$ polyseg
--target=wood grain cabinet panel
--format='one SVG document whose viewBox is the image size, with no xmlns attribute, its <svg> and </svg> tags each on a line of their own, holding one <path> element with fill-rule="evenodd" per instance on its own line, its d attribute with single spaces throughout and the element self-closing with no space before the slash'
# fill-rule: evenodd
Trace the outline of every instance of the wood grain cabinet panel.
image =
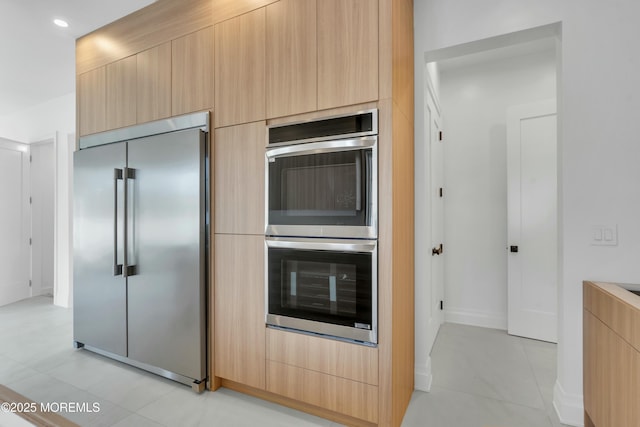
<svg viewBox="0 0 640 427">
<path fill-rule="evenodd" d="M 171 42 L 168 42 L 137 54 L 137 122 L 140 123 L 161 119 L 171 116 L 171 59 L 172 49 Z"/>
<path fill-rule="evenodd" d="M 215 126 L 220 127 L 256 121 L 265 119 L 265 9 L 262 8 L 215 25 Z"/>
<path fill-rule="evenodd" d="M 322 0 L 317 3 L 318 23 L 318 109 L 324 109 L 370 101 L 378 100 L 378 0 Z"/>
<path fill-rule="evenodd" d="M 213 0 L 212 7 L 212 12 L 214 24 L 233 18 L 275 2 L 276 0 Z"/>
<path fill-rule="evenodd" d="M 640 407 L 637 403 L 640 399 L 640 351 L 635 344 L 634 322 L 640 317 L 640 302 L 635 295 L 614 284 L 584 282 L 583 335 L 583 357 L 585 425 L 598 427 L 615 426 L 640 426 Z"/>
<path fill-rule="evenodd" d="M 266 105 L 268 118 L 279 117 L 317 110 L 317 57 L 316 34 L 316 0 L 282 0 L 266 7 L 266 39 L 267 43 L 266 52 Z"/>
<path fill-rule="evenodd" d="M 378 422 L 378 387 L 371 385 L 276 362 L 267 361 L 267 390 L 290 398 L 366 421 L 374 423 Z"/>
<path fill-rule="evenodd" d="M 246 124 L 216 129 L 214 136 L 214 175 L 215 197 L 214 204 L 215 208 L 214 229 L 216 233 L 247 234 L 264 235 L 264 215 L 265 207 L 264 196 L 266 123 L 262 121 Z"/>
<path fill-rule="evenodd" d="M 136 69 L 137 65 L 136 56 L 131 56 L 111 63 L 106 66 L 106 125 L 107 129 L 114 129 L 132 125 L 137 123 L 136 115 L 137 110 L 136 105 L 137 94 L 136 87 L 137 78 Z"/>
<path fill-rule="evenodd" d="M 266 374 L 264 302 L 264 236 L 228 235 L 217 234 L 215 239 L 214 328 L 215 346 L 214 375 L 232 381 L 260 389 L 265 389 Z"/>
<path fill-rule="evenodd" d="M 374 385 L 378 385 L 378 357 L 377 348 L 374 348 L 301 334 L 271 329 L 267 329 L 267 359 L 352 380 Z"/>
<path fill-rule="evenodd" d="M 79 137 L 106 130 L 106 70 L 104 66 L 82 74 L 78 76 L 77 84 L 78 120 L 78 127 Z"/>
<path fill-rule="evenodd" d="M 172 115 L 177 115 L 211 109 L 213 102 L 213 27 L 208 27 L 172 41 L 172 97 Z"/>
</svg>

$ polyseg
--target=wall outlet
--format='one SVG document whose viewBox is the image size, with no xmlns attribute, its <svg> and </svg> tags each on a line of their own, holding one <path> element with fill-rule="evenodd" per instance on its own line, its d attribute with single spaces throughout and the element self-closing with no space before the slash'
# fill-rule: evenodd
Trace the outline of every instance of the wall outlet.
<svg viewBox="0 0 640 427">
<path fill-rule="evenodd" d="M 618 242 L 617 224 L 611 224 L 609 225 L 595 225 L 592 227 L 591 240 L 591 245 L 604 246 L 617 246 Z"/>
</svg>

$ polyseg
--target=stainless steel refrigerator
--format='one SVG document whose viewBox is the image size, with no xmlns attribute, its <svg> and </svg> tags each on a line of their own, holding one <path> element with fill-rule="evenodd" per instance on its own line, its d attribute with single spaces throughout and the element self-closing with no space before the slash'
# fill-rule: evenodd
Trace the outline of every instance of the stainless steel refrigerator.
<svg viewBox="0 0 640 427">
<path fill-rule="evenodd" d="M 199 391 L 203 389 L 206 376 L 206 264 L 208 217 L 208 170 L 207 149 L 208 113 L 199 113 L 80 138 L 80 149 L 74 156 L 74 345 L 87 349 L 192 386 Z"/>
</svg>

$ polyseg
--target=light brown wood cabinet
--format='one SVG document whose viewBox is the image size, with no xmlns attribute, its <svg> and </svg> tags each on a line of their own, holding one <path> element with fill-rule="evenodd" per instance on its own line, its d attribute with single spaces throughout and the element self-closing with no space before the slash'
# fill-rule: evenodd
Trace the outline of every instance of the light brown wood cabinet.
<svg viewBox="0 0 640 427">
<path fill-rule="evenodd" d="M 272 361 L 267 361 L 267 390 L 273 393 L 300 401 L 322 408 L 362 420 L 374 423 L 378 422 L 378 387 L 363 383 L 307 369 Z"/>
<path fill-rule="evenodd" d="M 257 121 L 265 119 L 265 9 L 261 8 L 215 25 L 215 95 L 214 118 L 216 127 L 220 127 Z"/>
<path fill-rule="evenodd" d="M 211 109 L 213 102 L 213 27 L 208 27 L 172 41 L 172 80 L 171 85 L 172 115 L 179 115 L 198 111 Z"/>
<path fill-rule="evenodd" d="M 171 116 L 171 71 L 172 67 L 171 63 L 172 47 L 171 42 L 165 43 L 137 54 L 136 58 L 137 62 L 137 123 L 143 123 L 164 118 Z"/>
<path fill-rule="evenodd" d="M 320 0 L 317 5 L 318 19 L 317 23 L 318 41 L 317 61 L 318 71 L 318 110 L 378 100 L 378 0 Z"/>
<path fill-rule="evenodd" d="M 215 240 L 214 324 L 215 354 L 214 376 L 260 389 L 265 389 L 266 374 L 265 360 L 264 281 L 264 236 L 216 234 Z"/>
<path fill-rule="evenodd" d="M 268 119 L 317 110 L 317 57 L 316 26 L 316 0 L 282 0 L 266 7 L 266 106 Z"/>
<path fill-rule="evenodd" d="M 162 0 L 79 39 L 76 45 L 78 136 L 82 136 L 119 127 L 213 108 L 211 192 L 212 212 L 211 289 L 209 295 L 210 388 L 228 387 L 350 425 L 400 426 L 413 390 L 414 367 L 413 258 L 413 1 L 407 0 L 187 0 L 180 2 Z M 379 257 L 388 261 L 378 266 L 378 348 L 370 349 L 330 340 L 264 329 L 264 148 L 267 124 L 282 124 L 368 109 L 379 108 Z M 122 48 L 117 53 L 101 45 L 105 38 Z"/>
<path fill-rule="evenodd" d="M 106 66 L 106 129 L 114 129 L 136 124 L 136 103 L 137 93 L 136 88 L 137 74 L 136 70 L 137 64 L 135 55 L 111 63 Z"/>
<path fill-rule="evenodd" d="M 252 123 L 216 129 L 214 137 L 214 162 L 215 210 L 214 229 L 216 233 L 245 234 L 264 235 L 264 196 L 266 123 L 262 121 Z"/>
<path fill-rule="evenodd" d="M 106 130 L 106 71 L 105 66 L 89 71 L 78 76 L 77 85 L 77 91 L 78 129 L 79 137 Z"/>
<path fill-rule="evenodd" d="M 640 298 L 615 284 L 607 283 L 584 282 L 583 289 L 584 304 L 583 315 L 583 350 L 585 426 L 597 427 L 618 426 L 640 426 L 640 407 L 637 403 L 640 399 L 640 317 Z"/>
<path fill-rule="evenodd" d="M 370 347 L 313 336 L 273 329 L 267 329 L 267 359 L 286 364 L 364 383 L 378 385 L 378 349 Z"/>
</svg>

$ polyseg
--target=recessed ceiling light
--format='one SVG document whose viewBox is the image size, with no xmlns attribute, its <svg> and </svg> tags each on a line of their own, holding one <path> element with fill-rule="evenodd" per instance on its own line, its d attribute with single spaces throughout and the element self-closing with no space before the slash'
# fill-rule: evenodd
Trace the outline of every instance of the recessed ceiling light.
<svg viewBox="0 0 640 427">
<path fill-rule="evenodd" d="M 67 28 L 69 25 L 67 22 L 61 19 L 54 19 L 54 24 L 58 26 L 63 28 Z"/>
</svg>

